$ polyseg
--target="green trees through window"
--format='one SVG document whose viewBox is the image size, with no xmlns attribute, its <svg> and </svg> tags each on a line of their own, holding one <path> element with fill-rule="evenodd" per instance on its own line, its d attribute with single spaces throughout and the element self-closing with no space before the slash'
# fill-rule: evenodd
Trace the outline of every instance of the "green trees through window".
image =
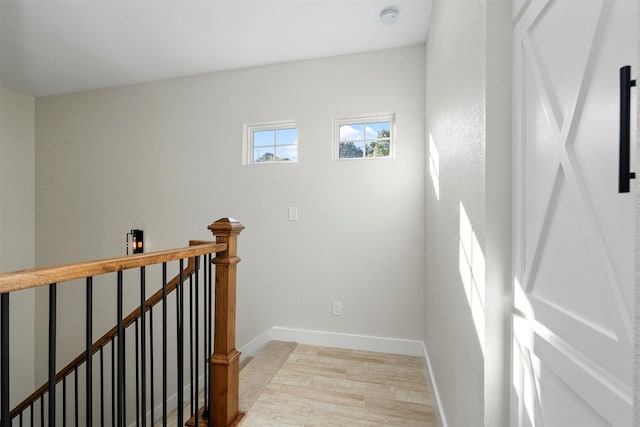
<svg viewBox="0 0 640 427">
<path fill-rule="evenodd" d="M 365 121 L 359 122 L 344 120 L 338 121 L 338 132 L 339 136 L 338 155 L 338 159 L 377 158 L 391 157 L 392 131 L 392 117 L 387 120 L 379 121 Z"/>
</svg>

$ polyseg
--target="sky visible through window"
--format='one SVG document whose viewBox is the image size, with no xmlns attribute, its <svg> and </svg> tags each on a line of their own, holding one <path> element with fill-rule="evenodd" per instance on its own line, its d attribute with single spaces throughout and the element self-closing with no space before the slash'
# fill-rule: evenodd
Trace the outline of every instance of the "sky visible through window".
<svg viewBox="0 0 640 427">
<path fill-rule="evenodd" d="M 376 139 L 378 136 L 378 132 L 384 129 L 386 124 L 386 129 L 388 129 L 388 123 L 374 123 L 365 125 L 363 124 L 349 124 L 340 126 L 340 140 L 344 142 L 349 141 L 362 141 L 366 139 Z"/>
<path fill-rule="evenodd" d="M 296 128 L 290 128 L 286 129 L 253 131 L 254 163 L 272 162 L 281 161 L 298 161 L 298 149 L 297 147 L 298 133 Z"/>
<path fill-rule="evenodd" d="M 390 157 L 390 136 L 391 122 L 387 121 L 379 121 L 381 122 L 359 123 L 353 123 L 343 124 L 339 126 L 339 136 L 340 140 L 339 153 L 339 158 Z"/>
</svg>

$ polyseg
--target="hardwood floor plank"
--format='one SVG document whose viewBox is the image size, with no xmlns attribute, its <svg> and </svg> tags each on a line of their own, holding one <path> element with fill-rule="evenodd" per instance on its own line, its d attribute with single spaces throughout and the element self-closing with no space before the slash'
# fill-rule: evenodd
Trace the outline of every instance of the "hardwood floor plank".
<svg viewBox="0 0 640 427">
<path fill-rule="evenodd" d="M 378 413 L 370 411 L 365 408 L 361 410 L 349 410 L 346 408 L 336 408 L 334 416 L 352 420 L 360 425 L 365 422 L 367 426 L 374 427 L 392 426 L 397 427 L 404 426 L 413 427 L 436 427 L 438 423 L 429 421 L 414 419 L 392 415 L 390 414 Z"/>
<path fill-rule="evenodd" d="M 395 400 L 390 400 L 374 398 L 367 398 L 365 402 L 365 409 L 370 412 L 381 414 L 390 415 L 417 420 L 421 420 L 435 422 L 435 414 L 431 405 L 408 402 L 403 402 Z"/>
<path fill-rule="evenodd" d="M 283 384 L 272 384 L 269 389 L 275 393 L 297 397 L 311 401 L 327 403 L 350 407 L 364 407 L 365 396 L 362 394 L 323 389 L 318 387 L 294 386 Z"/>
<path fill-rule="evenodd" d="M 288 372 L 296 373 L 304 375 L 314 375 L 327 377 L 332 378 L 340 379 L 344 379 L 347 373 L 347 369 L 335 367 L 317 366 L 310 365 L 308 364 L 304 365 L 296 363 L 286 362 L 281 369 L 284 369 Z"/>
<path fill-rule="evenodd" d="M 240 427 L 269 426 L 299 426 L 304 427 L 325 426 L 424 426 L 428 427 L 437 425 L 435 412 L 426 382 L 426 371 L 422 359 L 417 357 L 303 345 L 298 345 L 271 381 L 242 422 Z"/>
</svg>

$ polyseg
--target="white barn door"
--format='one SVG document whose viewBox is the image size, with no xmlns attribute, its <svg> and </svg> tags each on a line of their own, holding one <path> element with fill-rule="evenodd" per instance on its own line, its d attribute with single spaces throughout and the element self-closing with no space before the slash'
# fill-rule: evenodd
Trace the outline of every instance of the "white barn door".
<svg viewBox="0 0 640 427">
<path fill-rule="evenodd" d="M 619 67 L 632 64 L 632 79 L 640 74 L 636 66 L 637 2 L 632 0 L 514 0 L 514 269 L 513 348 L 511 424 L 519 426 L 628 426 L 632 425 L 633 273 L 634 230 L 633 193 L 618 194 Z"/>
</svg>

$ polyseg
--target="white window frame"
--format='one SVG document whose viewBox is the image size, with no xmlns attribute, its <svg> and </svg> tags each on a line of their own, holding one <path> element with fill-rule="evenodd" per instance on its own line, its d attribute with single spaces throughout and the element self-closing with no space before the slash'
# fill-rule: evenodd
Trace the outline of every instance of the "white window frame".
<svg viewBox="0 0 640 427">
<path fill-rule="evenodd" d="M 382 113 L 376 114 L 355 116 L 344 118 L 335 118 L 333 125 L 334 130 L 333 153 L 333 159 L 339 161 L 350 161 L 391 159 L 395 157 L 395 148 L 397 136 L 396 127 L 396 118 L 395 113 Z M 366 157 L 366 155 L 362 157 L 344 158 L 340 158 L 340 126 L 345 125 L 359 125 L 378 122 L 390 122 L 390 135 L 389 139 L 390 143 L 389 155 L 384 157 Z"/>
<path fill-rule="evenodd" d="M 243 124 L 243 148 L 242 152 L 243 160 L 243 165 L 261 165 L 280 164 L 297 163 L 299 160 L 299 148 L 300 132 L 297 121 L 293 120 L 288 120 L 284 121 L 277 121 L 248 124 Z M 265 162 L 254 162 L 254 149 L 253 138 L 254 132 L 258 131 L 275 130 L 296 129 L 298 137 L 296 145 L 297 156 L 297 160 L 277 160 Z"/>
</svg>

